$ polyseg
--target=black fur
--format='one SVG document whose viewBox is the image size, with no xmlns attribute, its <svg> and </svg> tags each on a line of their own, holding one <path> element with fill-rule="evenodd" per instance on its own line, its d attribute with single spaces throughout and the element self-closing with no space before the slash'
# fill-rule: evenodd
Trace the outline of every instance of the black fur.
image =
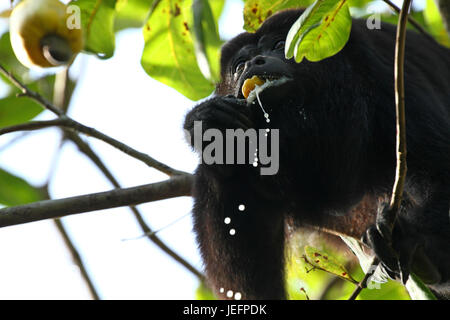
<svg viewBox="0 0 450 320">
<path fill-rule="evenodd" d="M 204 130 L 210 128 L 268 128 L 258 103 L 247 106 L 240 92 L 243 81 L 254 74 L 286 75 L 294 80 L 277 87 L 271 87 L 262 92 L 261 100 L 271 119 L 269 127 L 280 129 L 280 169 L 275 176 L 261 176 L 258 169 L 248 165 L 200 164 L 195 173 L 194 200 L 194 227 L 205 264 L 207 276 L 220 298 L 226 298 L 227 291 L 240 292 L 244 299 L 284 299 L 284 242 L 285 222 L 288 217 L 299 224 L 322 226 L 336 215 L 346 214 L 361 202 L 364 196 L 389 198 L 395 174 L 395 118 L 393 61 L 394 55 L 395 27 L 384 23 L 380 30 L 369 30 L 363 20 L 354 20 L 350 38 L 344 49 L 334 56 L 316 63 L 304 61 L 299 64 L 285 59 L 283 49 L 272 50 L 275 43 L 284 39 L 290 27 L 302 11 L 288 10 L 270 17 L 255 34 L 243 33 L 223 46 L 221 63 L 222 81 L 218 84 L 215 96 L 199 104 L 187 115 L 184 128 L 193 132 L 193 121 L 202 121 Z M 393 235 L 393 247 L 406 267 L 423 276 L 441 296 L 445 296 L 450 278 L 450 223 L 449 218 L 450 184 L 450 51 L 414 31 L 408 31 L 405 68 L 408 165 L 406 191 L 414 200 L 403 210 Z M 241 56 L 246 62 L 245 68 L 235 79 L 232 68 Z M 387 263 L 386 269 L 391 271 L 391 275 L 398 276 L 398 270 Z M 243 213 L 237 209 L 240 204 L 246 205 Z M 226 216 L 231 218 L 231 224 L 223 223 Z M 234 236 L 229 235 L 230 228 L 237 230 Z"/>
</svg>

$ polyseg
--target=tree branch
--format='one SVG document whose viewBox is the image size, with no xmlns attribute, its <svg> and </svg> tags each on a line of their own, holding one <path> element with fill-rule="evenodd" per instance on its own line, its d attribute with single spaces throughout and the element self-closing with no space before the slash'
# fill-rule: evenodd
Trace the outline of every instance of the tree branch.
<svg viewBox="0 0 450 320">
<path fill-rule="evenodd" d="M 407 18 L 409 23 L 413 26 L 420 32 L 426 36 L 434 41 L 436 40 L 421 26 L 419 22 L 416 21 L 413 17 L 409 16 Z M 383 2 L 384 2 L 390 6 L 397 14 L 400 14 L 401 10 L 401 9 L 392 2 L 389 0 L 383 0 Z"/>
<path fill-rule="evenodd" d="M 48 128 L 57 126 L 56 127 L 60 126 L 62 127 L 66 125 L 67 125 L 66 120 L 66 116 L 61 116 L 57 118 L 52 120 L 38 121 L 32 121 L 20 124 L 2 128 L 0 130 L 0 135 L 20 131 L 30 131 Z"/>
<path fill-rule="evenodd" d="M 394 68 L 395 88 L 396 120 L 396 130 L 397 134 L 396 138 L 397 152 L 397 158 L 396 173 L 392 195 L 390 204 L 390 208 L 387 212 L 386 219 L 389 224 L 390 229 L 392 232 L 402 201 L 403 191 L 406 178 L 407 167 L 406 158 L 407 153 L 406 142 L 406 130 L 405 107 L 404 84 L 404 61 L 405 51 L 406 25 L 409 9 L 411 4 L 411 0 L 404 0 L 398 21 L 396 39 Z"/>
<path fill-rule="evenodd" d="M 93 211 L 118 207 L 136 205 L 149 202 L 183 196 L 190 196 L 192 181 L 192 175 L 180 175 L 161 182 L 128 188 L 120 189 L 116 189 L 109 191 L 61 199 L 50 200 L 46 200 L 18 206 L 0 209 L 0 228 L 15 225 L 76 214 Z"/>
<path fill-rule="evenodd" d="M 145 154 L 135 150 L 124 144 L 94 129 L 83 125 L 73 120 L 65 115 L 65 111 L 58 108 L 53 105 L 40 95 L 32 91 L 24 85 L 16 78 L 12 74 L 8 72 L 0 65 L 0 73 L 4 74 L 15 86 L 22 90 L 22 96 L 31 98 L 45 108 L 58 115 L 57 119 L 46 121 L 34 121 L 5 128 L 0 129 L 0 135 L 11 132 L 42 129 L 55 126 L 65 128 L 65 135 L 71 139 L 78 147 L 85 154 L 95 163 L 108 179 L 116 188 L 120 188 L 119 184 L 100 159 L 92 150 L 75 132 L 80 132 L 97 138 L 117 148 L 123 152 L 170 176 L 191 176 L 190 174 L 176 170 L 156 160 Z M 174 259 L 185 267 L 202 281 L 204 281 L 204 275 L 175 252 L 162 242 L 160 238 L 153 234 L 151 229 L 145 222 L 141 214 L 134 206 L 129 206 L 144 234 L 148 234 L 148 238 L 156 245 Z M 2 218 L 0 215 L 0 227 Z"/>
<path fill-rule="evenodd" d="M 406 32 L 406 25 L 408 18 L 408 12 L 411 4 L 411 0 L 404 0 L 399 16 L 397 27 L 395 51 L 394 72 L 395 82 L 394 86 L 396 110 L 396 139 L 397 155 L 396 174 L 391 198 L 389 210 L 384 211 L 383 216 L 379 218 L 384 220 L 391 234 L 394 227 L 397 216 L 401 206 L 406 175 L 407 170 L 406 157 L 407 150 L 406 145 L 406 124 L 404 98 L 404 60 Z M 367 286 L 367 280 L 375 271 L 379 263 L 379 259 L 375 257 L 372 262 L 371 267 L 365 276 L 351 296 L 348 300 L 354 300 L 359 294 L 361 290 Z"/>
<path fill-rule="evenodd" d="M 97 290 L 89 274 L 82 258 L 75 244 L 74 244 L 61 219 L 53 219 L 54 224 L 71 256 L 73 263 L 77 265 L 79 269 L 81 277 L 84 281 L 91 295 L 94 300 L 100 300 Z M 56 76 L 54 86 L 54 92 L 53 101 L 54 105 L 63 110 L 63 113 L 66 114 L 72 92 L 70 92 L 68 84 L 69 84 L 69 66 L 66 66 L 62 71 L 57 73 Z M 48 190 L 48 186 L 52 179 L 55 171 L 55 165 L 59 157 L 64 140 L 62 138 L 56 151 L 52 161 L 51 169 L 48 175 L 47 182 L 44 188 L 46 199 L 51 200 L 50 195 Z"/>
<path fill-rule="evenodd" d="M 188 262 L 166 245 L 153 231 L 145 222 L 139 210 L 134 205 L 129 207 L 141 230 L 147 237 L 152 242 L 167 254 L 182 265 L 188 270 L 200 279 L 200 281 L 204 281 L 205 279 L 204 275 Z M 99 169 L 111 183 L 116 188 L 121 188 L 121 186 L 103 162 L 87 143 L 82 140 L 77 134 L 71 131 L 65 131 L 66 137 L 74 143 L 82 153 L 86 155 Z"/>
<path fill-rule="evenodd" d="M 379 264 L 379 260 L 376 256 L 372 261 L 371 265 L 364 277 L 358 284 L 356 288 L 348 300 L 355 300 L 362 290 L 366 288 L 367 287 L 367 283 L 369 279 L 375 272 Z"/>
<path fill-rule="evenodd" d="M 94 300 L 101 300 L 94 285 L 86 269 L 83 261 L 78 251 L 72 242 L 65 228 L 61 219 L 53 219 L 54 223 L 61 236 L 63 239 L 64 243 L 70 252 L 74 263 L 78 266 L 81 274 L 88 287 L 89 291 L 91 295 Z"/>
<path fill-rule="evenodd" d="M 57 115 L 63 115 L 63 112 L 43 97 L 37 93 L 31 90 L 26 86 L 19 81 L 13 74 L 9 72 L 0 64 L 0 73 L 4 75 L 12 84 L 22 91 L 21 96 L 26 96 L 35 101 L 46 109 L 52 112 Z"/>
<path fill-rule="evenodd" d="M 77 131 L 96 138 L 116 148 L 130 156 L 143 162 L 149 166 L 154 168 L 170 176 L 183 175 L 187 173 L 172 168 L 165 164 L 160 162 L 146 154 L 138 151 L 119 141 L 93 128 L 84 125 L 76 121 L 65 115 L 63 111 L 52 104 L 40 95 L 37 93 L 31 90 L 10 73 L 0 64 L 0 73 L 6 77 L 17 87 L 22 91 L 22 96 L 28 97 L 58 116 L 59 122 L 58 126 L 63 127 Z M 46 126 L 44 123 L 34 124 L 34 126 L 41 126 L 48 127 L 51 126 L 47 121 Z M 32 127 L 28 130 L 36 130 L 30 123 L 25 125 L 24 129 Z M 11 127 L 4 129 L 4 133 L 11 132 Z M 15 127 L 13 131 L 17 131 L 16 125 Z"/>
</svg>

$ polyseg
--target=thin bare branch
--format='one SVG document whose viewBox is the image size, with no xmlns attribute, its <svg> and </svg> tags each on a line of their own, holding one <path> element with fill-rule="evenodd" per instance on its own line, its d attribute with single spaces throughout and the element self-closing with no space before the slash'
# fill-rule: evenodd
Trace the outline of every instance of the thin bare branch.
<svg viewBox="0 0 450 320">
<path fill-rule="evenodd" d="M 23 133 L 19 134 L 4 144 L 0 146 L 0 153 L 17 143 L 19 141 L 26 137 L 30 132 L 21 132 Z"/>
<path fill-rule="evenodd" d="M 2 128 L 0 130 L 0 135 L 1 135 L 14 132 L 23 131 L 30 131 L 43 129 L 47 128 L 52 127 L 64 126 L 66 124 L 66 120 L 67 120 L 65 116 L 61 116 L 61 117 L 51 120 L 39 121 L 32 121 L 20 124 Z"/>
<path fill-rule="evenodd" d="M 94 300 L 101 300 L 94 285 L 90 278 L 84 263 L 76 247 L 74 246 L 72 241 L 66 230 L 64 225 L 61 219 L 53 219 L 54 223 L 63 240 L 71 255 L 74 263 L 78 266 L 82 277 L 86 283 L 88 287 L 89 291 L 91 295 Z"/>
<path fill-rule="evenodd" d="M 66 116 L 65 112 L 54 106 L 49 102 L 38 94 L 33 92 L 0 65 L 0 73 L 4 74 L 12 83 L 22 90 L 22 96 L 31 98 L 47 109 L 58 115 L 57 119 L 46 121 L 33 121 L 18 125 L 0 129 L 0 135 L 11 132 L 29 130 L 36 130 L 55 126 L 67 129 L 65 133 L 79 148 L 83 152 L 95 163 L 116 188 L 120 188 L 119 184 L 100 159 L 80 137 L 74 132 L 80 132 L 97 138 L 112 145 L 125 153 L 170 176 L 190 176 L 190 174 L 176 170 L 156 160 L 145 154 L 135 150 L 124 144 L 92 128 L 85 126 Z M 157 237 L 145 222 L 140 213 L 134 206 L 130 206 L 132 212 L 143 232 L 147 234 L 150 240 L 175 260 L 184 266 L 202 281 L 204 280 L 204 275 L 172 250 Z"/>
<path fill-rule="evenodd" d="M 88 289 L 91 296 L 94 300 L 100 300 L 97 290 L 86 268 L 83 260 L 77 248 L 73 242 L 66 229 L 62 220 L 60 219 L 53 219 L 56 228 L 62 238 L 64 243 L 72 258 L 73 263 L 76 264 L 79 269 L 81 277 L 84 281 Z M 69 66 L 67 66 L 62 71 L 57 73 L 55 78 L 54 89 L 53 103 L 66 114 L 69 100 L 72 92 L 69 91 Z M 50 195 L 48 191 L 48 186 L 54 176 L 56 164 L 59 158 L 62 147 L 64 143 L 64 139 L 61 140 L 53 158 L 45 187 L 46 199 L 50 200 Z"/>
<path fill-rule="evenodd" d="M 61 122 L 58 126 L 63 127 L 77 131 L 96 138 L 116 148 L 130 156 L 143 162 L 149 166 L 158 170 L 170 176 L 183 175 L 187 173 L 172 168 L 165 164 L 160 162 L 146 154 L 138 151 L 119 141 L 93 128 L 84 125 L 76 121 L 65 115 L 63 111 L 55 106 L 47 100 L 37 93 L 31 90 L 23 84 L 13 75 L 7 71 L 4 67 L 0 65 L 0 73 L 6 77 L 17 87 L 22 91 L 22 95 L 35 101 L 46 109 L 57 115 Z"/>
<path fill-rule="evenodd" d="M 355 300 L 360 293 L 361 291 L 367 287 L 367 283 L 369 279 L 375 272 L 377 268 L 379 263 L 379 259 L 377 257 L 373 258 L 373 259 L 370 267 L 362 280 L 358 283 L 356 288 L 348 300 Z"/>
<path fill-rule="evenodd" d="M 409 16 L 407 18 L 409 23 L 416 28 L 416 29 L 427 37 L 435 41 L 435 39 L 421 26 L 419 22 L 416 21 L 413 17 Z M 387 4 L 398 14 L 400 14 L 401 9 L 392 2 L 389 0 L 382 0 Z"/>
<path fill-rule="evenodd" d="M 401 206 L 404 186 L 406 178 L 407 167 L 406 160 L 406 125 L 404 99 L 404 60 L 406 32 L 406 25 L 408 18 L 408 13 L 412 0 L 404 0 L 399 16 L 397 28 L 395 51 L 394 72 L 395 82 L 394 86 L 396 110 L 396 139 L 397 155 L 396 174 L 391 199 L 389 210 L 385 211 L 382 218 L 386 222 L 391 234 L 394 227 L 397 216 Z M 367 280 L 375 271 L 380 261 L 376 256 L 372 262 L 370 269 L 351 296 L 348 300 L 354 300 L 358 296 L 362 289 L 366 287 Z"/>
<path fill-rule="evenodd" d="M 110 191 L 90 194 L 61 199 L 47 200 L 32 203 L 13 207 L 8 207 L 0 209 L 0 228 L 3 227 L 21 224 L 48 219 L 57 218 L 70 215 L 125 206 L 131 206 L 154 201 L 184 196 L 190 196 L 192 181 L 192 175 L 180 175 L 161 182 L 128 188 L 120 189 L 115 189 Z"/>
<path fill-rule="evenodd" d="M 390 205 L 390 210 L 388 210 L 386 218 L 392 231 L 398 213 L 401 205 L 407 169 L 406 157 L 407 153 L 406 142 L 406 128 L 405 107 L 404 84 L 404 61 L 405 51 L 406 25 L 409 9 L 411 4 L 411 0 L 404 0 L 398 21 L 396 39 L 394 68 L 396 116 L 396 130 L 397 134 L 396 138 L 397 150 L 397 158 L 396 173 Z"/>
<path fill-rule="evenodd" d="M 202 281 L 204 281 L 205 278 L 203 274 L 188 262 L 171 249 L 165 244 L 162 241 L 146 223 L 143 218 L 139 210 L 134 205 L 129 207 L 132 212 L 135 219 L 136 219 L 141 230 L 146 236 L 152 242 L 167 254 L 182 265 Z M 71 131 L 66 131 L 65 133 L 67 138 L 73 142 L 77 146 L 79 150 L 87 156 L 99 169 L 111 183 L 116 188 L 121 188 L 121 186 L 113 175 L 103 162 L 87 143 L 82 140 L 77 134 Z"/>
<path fill-rule="evenodd" d="M 21 90 L 22 94 L 21 96 L 26 96 L 35 101 L 46 109 L 52 112 L 57 115 L 63 115 L 62 111 L 51 103 L 46 99 L 37 93 L 31 90 L 26 86 L 19 81 L 13 74 L 9 72 L 0 64 L 0 73 L 4 75 L 14 86 Z"/>
</svg>

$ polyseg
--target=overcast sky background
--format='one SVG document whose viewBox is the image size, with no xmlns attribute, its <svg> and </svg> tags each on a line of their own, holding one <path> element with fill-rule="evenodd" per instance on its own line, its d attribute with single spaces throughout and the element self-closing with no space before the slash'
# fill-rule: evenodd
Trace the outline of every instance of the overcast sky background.
<svg viewBox="0 0 450 320">
<path fill-rule="evenodd" d="M 73 68 L 73 74 L 83 71 L 70 108 L 70 116 L 84 124 L 91 126 L 177 169 L 192 172 L 198 160 L 185 143 L 181 129 L 185 113 L 195 104 L 174 90 L 150 78 L 141 67 L 140 60 L 144 43 L 141 30 L 135 29 L 119 33 L 116 38 L 116 51 L 113 58 L 103 61 L 87 55 L 78 58 Z M 193 299 L 198 285 L 197 279 L 145 238 L 124 240 L 141 236 L 141 232 L 127 207 L 72 216 L 62 219 L 80 252 L 102 299 Z M 52 222 L 45 221 L 0 229 L 0 299 L 90 299 L 89 292 Z M 66 143 L 56 163 L 53 160 L 60 141 L 60 133 L 54 129 L 47 129 L 32 134 L 0 153 L 0 166 L 26 179 L 37 187 L 45 183 L 51 170 L 56 170 L 49 190 L 53 199 L 109 190 L 113 188 L 99 171 L 70 143 Z M 192 231 L 190 212 L 192 203 L 190 198 L 178 198 L 139 206 L 148 224 L 155 230 L 161 229 L 182 217 L 179 221 L 161 231 L 158 235 L 173 249 L 200 270 L 201 263 Z M 99 141 L 89 139 L 91 146 L 95 149 L 124 187 L 139 185 L 162 180 L 165 176 Z M 228 39 L 242 31 L 242 0 L 228 0 L 219 27 L 222 38 Z M 0 136 L 0 148 L 14 136 Z M 0 34 L 5 30 L 6 20 L 0 20 Z M 45 112 L 38 119 L 51 119 L 52 115 Z M 8 1 L 1 1 L 0 11 L 8 7 Z"/>
</svg>

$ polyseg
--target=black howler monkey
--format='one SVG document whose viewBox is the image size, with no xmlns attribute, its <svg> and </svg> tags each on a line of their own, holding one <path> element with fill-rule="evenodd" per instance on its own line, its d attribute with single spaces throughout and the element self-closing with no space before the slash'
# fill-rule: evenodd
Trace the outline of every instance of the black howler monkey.
<svg viewBox="0 0 450 320">
<path fill-rule="evenodd" d="M 273 175 L 263 175 L 251 164 L 200 164 L 195 173 L 193 217 L 195 230 L 209 281 L 220 298 L 232 298 L 235 293 L 245 299 L 285 299 L 284 278 L 285 221 L 293 221 L 297 225 L 309 225 L 363 239 L 380 259 L 386 272 L 392 277 L 407 278 L 410 270 L 419 275 L 441 298 L 449 294 L 450 270 L 450 51 L 424 36 L 413 31 L 407 33 L 405 65 L 408 169 L 404 203 L 392 236 L 392 246 L 388 247 L 377 227 L 375 217 L 389 199 L 395 175 L 395 117 L 393 60 L 394 56 L 395 26 L 382 24 L 380 29 L 368 30 L 365 20 L 354 20 L 349 41 L 339 54 L 318 62 L 304 61 L 298 64 L 284 58 L 284 41 L 291 26 L 302 12 L 298 10 L 287 10 L 272 16 L 254 33 L 243 33 L 224 45 L 221 60 L 221 82 L 217 85 L 215 95 L 196 106 L 186 117 L 184 128 L 194 135 L 194 121 L 201 121 L 203 131 L 213 128 L 225 133 L 225 129 L 279 129 L 279 171 Z M 244 81 L 255 75 L 264 80 L 276 80 L 257 96 L 264 108 L 264 113 L 258 101 L 247 103 L 241 91 Z M 266 122 L 265 112 L 270 115 L 270 123 Z M 275 81 L 282 78 L 288 81 Z"/>
</svg>

